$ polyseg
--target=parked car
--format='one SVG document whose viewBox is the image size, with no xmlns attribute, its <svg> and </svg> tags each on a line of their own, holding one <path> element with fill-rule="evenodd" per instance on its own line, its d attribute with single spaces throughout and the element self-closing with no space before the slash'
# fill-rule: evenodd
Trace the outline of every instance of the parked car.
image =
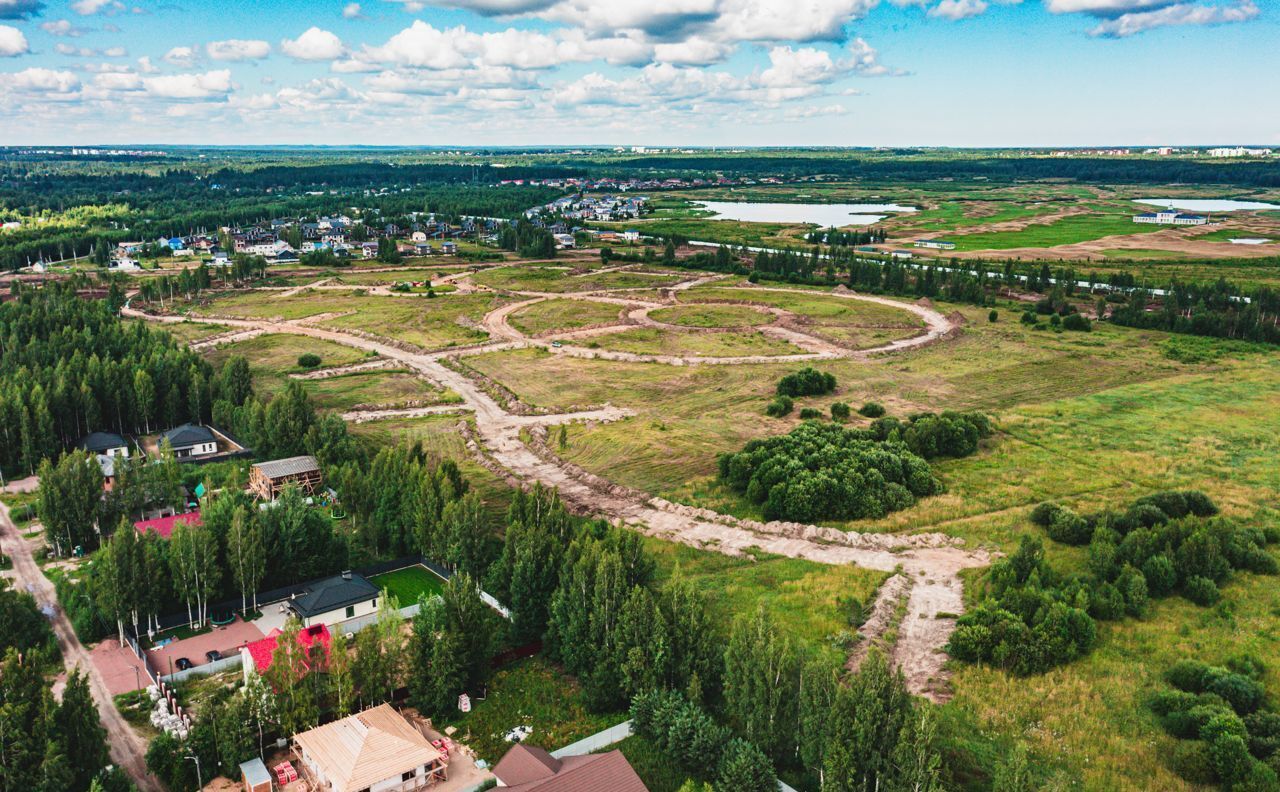
<svg viewBox="0 0 1280 792">
<path fill-rule="evenodd" d="M 193 667 L 193 663 L 186 657 L 179 657 L 174 663 L 178 670 L 187 670 Z"/>
<path fill-rule="evenodd" d="M 206 653 L 206 658 L 210 663 L 215 662 L 223 658 L 218 650 L 211 650 Z"/>
</svg>

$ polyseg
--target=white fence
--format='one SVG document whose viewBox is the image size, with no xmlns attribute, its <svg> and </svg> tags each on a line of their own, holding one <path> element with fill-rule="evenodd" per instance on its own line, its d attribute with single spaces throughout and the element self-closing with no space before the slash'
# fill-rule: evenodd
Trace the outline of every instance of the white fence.
<svg viewBox="0 0 1280 792">
<path fill-rule="evenodd" d="M 240 667 L 242 663 L 242 655 L 238 650 L 232 654 L 215 661 L 183 670 L 179 670 L 167 675 L 161 675 L 162 680 L 172 685 L 182 682 L 192 677 L 207 676 L 219 673 L 234 668 Z"/>
<path fill-rule="evenodd" d="M 552 752 L 551 756 L 558 759 L 575 756 L 590 754 L 623 740 L 632 735 L 632 722 L 628 720 Z"/>
</svg>

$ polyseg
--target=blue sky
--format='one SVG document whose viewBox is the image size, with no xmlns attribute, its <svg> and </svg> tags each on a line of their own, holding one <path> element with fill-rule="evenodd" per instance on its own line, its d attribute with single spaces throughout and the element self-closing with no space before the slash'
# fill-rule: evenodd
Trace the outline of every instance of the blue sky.
<svg viewBox="0 0 1280 792">
<path fill-rule="evenodd" d="M 367 0 L 363 2 L 195 2 L 191 0 L 0 0 L 0 144 L 261 144 L 560 145 L 887 145 L 999 146 L 1280 144 L 1280 31 L 1275 0 L 578 0 Z"/>
</svg>

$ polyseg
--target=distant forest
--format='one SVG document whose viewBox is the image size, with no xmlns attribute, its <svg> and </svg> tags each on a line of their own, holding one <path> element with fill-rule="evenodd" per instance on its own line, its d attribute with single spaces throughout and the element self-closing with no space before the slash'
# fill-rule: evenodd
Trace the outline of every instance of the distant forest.
<svg viewBox="0 0 1280 792">
<path fill-rule="evenodd" d="M 789 177 L 824 174 L 848 178 L 890 181 L 920 181 L 950 178 L 961 180 L 984 178 L 996 181 L 1067 179 L 1100 184 L 1162 184 L 1233 185 L 1245 187 L 1280 187 L 1280 162 L 1234 162 L 1221 164 L 1178 159 L 1080 158 L 1050 158 L 1042 157 L 996 158 L 970 157 L 869 159 L 853 156 L 837 158 L 830 156 L 693 156 L 632 158 L 611 163 L 610 167 L 616 171 L 638 170 L 677 173 L 711 172 L 729 175 L 771 175 Z"/>
</svg>

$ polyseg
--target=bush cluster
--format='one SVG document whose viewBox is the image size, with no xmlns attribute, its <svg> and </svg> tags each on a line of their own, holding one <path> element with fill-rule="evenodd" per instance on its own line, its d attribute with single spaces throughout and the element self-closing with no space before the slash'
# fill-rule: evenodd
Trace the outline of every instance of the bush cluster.
<svg viewBox="0 0 1280 792">
<path fill-rule="evenodd" d="M 858 410 L 859 414 L 872 419 L 879 418 L 885 415 L 886 411 L 883 405 L 876 402 L 867 402 Z"/>
<path fill-rule="evenodd" d="M 1149 703 L 1167 732 L 1180 739 L 1191 741 L 1180 745 L 1171 758 L 1173 769 L 1189 781 L 1200 784 L 1221 783 L 1233 789 L 1280 790 L 1280 714 L 1268 708 L 1265 688 L 1260 680 L 1266 668 L 1255 658 L 1246 656 L 1229 661 L 1226 667 L 1212 666 L 1197 660 L 1183 659 L 1169 669 L 1164 677 L 1174 689 L 1157 692 Z"/>
<path fill-rule="evenodd" d="M 314 353 L 307 352 L 299 356 L 297 363 L 300 368 L 311 369 L 318 367 L 321 362 L 320 356 Z"/>
<path fill-rule="evenodd" d="M 729 486 L 763 508 L 765 518 L 809 522 L 820 520 L 855 519 L 879 517 L 912 505 L 916 499 L 942 491 L 927 462 L 899 441 L 877 438 L 867 430 L 847 429 L 839 425 L 808 422 L 784 435 L 749 442 L 740 452 L 725 454 L 719 458 L 720 476 Z"/>
<path fill-rule="evenodd" d="M 799 417 L 803 420 L 810 420 L 821 419 L 824 415 L 822 411 L 813 407 L 805 407 L 800 410 Z"/>
<path fill-rule="evenodd" d="M 980 440 L 990 436 L 993 430 L 989 419 L 981 413 L 963 413 L 948 411 L 939 414 L 923 413 L 910 416 L 905 422 L 891 417 L 882 417 L 874 421 L 869 430 L 875 439 L 891 442 L 901 442 L 913 453 L 925 459 L 932 459 L 940 457 L 965 457 L 977 452 Z"/>
<path fill-rule="evenodd" d="M 783 417 L 791 413 L 794 403 L 790 397 L 784 396 L 778 396 L 769 403 L 766 407 L 766 415 L 773 417 Z"/>
<path fill-rule="evenodd" d="M 783 376 L 777 384 L 776 391 L 778 395 L 792 397 L 822 395 L 833 392 L 837 386 L 835 376 L 827 372 L 821 372 L 811 367 L 807 367 L 796 372 Z"/>
<path fill-rule="evenodd" d="M 1038 673 L 1073 660 L 1090 650 L 1096 631 L 1095 620 L 1116 620 L 1145 614 L 1150 599 L 1179 593 L 1197 604 L 1212 605 L 1219 597 L 1219 586 L 1235 569 L 1275 575 L 1278 562 L 1265 548 L 1272 538 L 1261 530 L 1242 526 L 1216 515 L 1217 509 L 1209 498 L 1195 491 L 1162 492 L 1135 501 L 1127 510 L 1082 516 L 1056 503 L 1039 504 L 1030 517 L 1057 542 L 1088 546 L 1087 572 L 1065 577 L 1045 563 L 1040 540 L 1025 536 L 1017 553 L 992 565 L 985 598 L 976 609 L 961 618 L 948 646 L 953 658 L 989 663 L 1020 675 Z"/>
<path fill-rule="evenodd" d="M 651 741 L 668 758 L 683 770 L 701 778 L 714 777 L 712 788 L 745 792 L 771 792 L 777 788 L 777 781 L 772 764 L 767 756 L 751 743 L 733 736 L 729 729 L 719 724 L 699 706 L 675 691 L 662 690 L 641 694 L 633 699 L 631 707 L 632 728 L 635 733 Z"/>
<path fill-rule="evenodd" d="M 830 407 L 831 416 L 833 421 L 845 421 L 850 417 L 851 409 L 847 403 L 843 402 L 833 402 Z"/>
</svg>

